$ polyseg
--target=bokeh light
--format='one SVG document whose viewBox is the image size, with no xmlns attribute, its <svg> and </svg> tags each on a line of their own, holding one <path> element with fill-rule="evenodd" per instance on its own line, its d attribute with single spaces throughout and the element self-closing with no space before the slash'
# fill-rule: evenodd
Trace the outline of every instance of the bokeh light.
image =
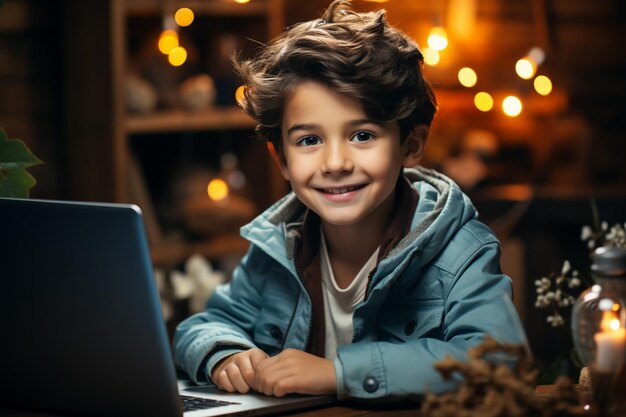
<svg viewBox="0 0 626 417">
<path fill-rule="evenodd" d="M 167 55 L 175 48 L 179 46 L 179 41 L 177 32 L 173 30 L 165 30 L 159 35 L 158 47 L 161 53 Z"/>
<path fill-rule="evenodd" d="M 464 86 L 469 88 L 474 86 L 477 82 L 477 74 L 473 69 L 468 67 L 464 67 L 459 70 L 458 75 L 459 82 Z"/>
<path fill-rule="evenodd" d="M 440 56 L 439 52 L 433 49 L 429 48 L 425 48 L 422 52 L 424 57 L 424 61 L 427 65 L 432 66 L 433 66 L 437 65 L 440 61 Z"/>
<path fill-rule="evenodd" d="M 474 103 L 477 108 L 481 111 L 485 112 L 490 111 L 493 107 L 494 101 L 490 94 L 483 92 L 478 92 L 474 97 Z"/>
<path fill-rule="evenodd" d="M 210 199 L 214 201 L 221 201 L 228 197 L 229 191 L 227 183 L 223 180 L 219 178 L 215 178 L 210 181 L 207 187 L 207 192 Z"/>
<path fill-rule="evenodd" d="M 534 62 L 537 66 L 541 65 L 545 59 L 545 53 L 542 48 L 538 47 L 532 47 L 528 54 L 528 58 Z"/>
<path fill-rule="evenodd" d="M 194 14 L 192 10 L 188 8 L 184 7 L 177 10 L 174 16 L 174 18 L 177 24 L 182 27 L 187 27 L 193 22 L 194 18 Z"/>
<path fill-rule="evenodd" d="M 540 75 L 535 78 L 533 83 L 534 87 L 537 92 L 538 93 L 545 96 L 546 95 L 550 94 L 552 90 L 552 83 L 550 79 L 546 76 L 542 75 Z"/>
<path fill-rule="evenodd" d="M 527 58 L 522 58 L 516 62 L 515 68 L 517 75 L 521 78 L 526 80 L 530 79 L 534 76 L 536 69 L 536 64 L 531 60 Z"/>
<path fill-rule="evenodd" d="M 235 96 L 236 102 L 241 105 L 245 99 L 245 85 L 241 85 L 236 89 Z"/>
<path fill-rule="evenodd" d="M 168 60 L 172 66 L 179 66 L 183 64 L 186 60 L 187 58 L 187 53 L 186 49 L 180 46 L 177 47 L 173 49 L 172 49 L 168 56 Z"/>
<path fill-rule="evenodd" d="M 427 41 L 429 47 L 437 51 L 442 51 L 447 47 L 448 43 L 447 35 L 445 29 L 442 27 L 436 26 L 431 29 Z"/>
<path fill-rule="evenodd" d="M 514 96 L 507 96 L 502 103 L 502 108 L 504 113 L 508 116 L 513 117 L 517 117 L 521 112 L 523 107 L 522 103 L 518 97 Z"/>
</svg>

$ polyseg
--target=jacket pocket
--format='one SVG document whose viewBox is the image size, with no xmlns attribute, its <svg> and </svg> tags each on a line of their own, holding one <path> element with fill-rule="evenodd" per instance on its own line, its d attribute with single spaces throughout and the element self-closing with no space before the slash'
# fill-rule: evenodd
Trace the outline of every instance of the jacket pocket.
<svg viewBox="0 0 626 417">
<path fill-rule="evenodd" d="M 443 299 L 421 299 L 417 300 L 405 299 L 387 300 L 379 313 L 379 340 L 394 342 L 404 342 L 416 339 L 432 332 L 440 329 L 443 317 L 444 307 Z M 438 334 L 442 332 L 434 332 Z"/>
</svg>

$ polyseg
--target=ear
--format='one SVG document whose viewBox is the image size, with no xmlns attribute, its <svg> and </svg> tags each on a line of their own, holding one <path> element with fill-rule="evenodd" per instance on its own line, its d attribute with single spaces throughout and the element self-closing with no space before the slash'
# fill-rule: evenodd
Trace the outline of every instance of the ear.
<svg viewBox="0 0 626 417">
<path fill-rule="evenodd" d="M 286 161 L 282 153 L 279 155 L 274 146 L 273 143 L 268 141 L 266 145 L 273 159 L 280 171 L 283 177 L 288 181 L 290 180 L 286 165 Z"/>
<path fill-rule="evenodd" d="M 428 126 L 424 124 L 418 125 L 410 132 L 403 145 L 404 151 L 404 157 L 403 166 L 407 168 L 416 166 L 420 161 L 423 155 L 429 130 Z"/>
</svg>

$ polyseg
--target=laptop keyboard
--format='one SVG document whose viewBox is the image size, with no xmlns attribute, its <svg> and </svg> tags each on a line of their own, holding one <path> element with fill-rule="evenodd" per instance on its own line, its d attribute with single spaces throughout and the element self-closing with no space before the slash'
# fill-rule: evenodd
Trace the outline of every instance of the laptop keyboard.
<svg viewBox="0 0 626 417">
<path fill-rule="evenodd" d="M 184 395 L 180 395 L 183 407 L 183 412 L 193 411 L 224 406 L 239 403 L 228 402 L 205 398 L 197 397 L 193 397 Z"/>
</svg>

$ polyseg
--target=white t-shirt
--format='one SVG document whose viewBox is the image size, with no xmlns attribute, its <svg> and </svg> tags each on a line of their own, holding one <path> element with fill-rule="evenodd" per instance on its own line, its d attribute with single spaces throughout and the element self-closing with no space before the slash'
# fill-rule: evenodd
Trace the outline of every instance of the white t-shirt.
<svg viewBox="0 0 626 417">
<path fill-rule="evenodd" d="M 379 248 L 377 248 L 347 288 L 341 289 L 336 283 L 330 262 L 324 236 L 322 232 L 320 242 L 320 257 L 322 281 L 322 288 L 324 303 L 325 329 L 325 359 L 335 359 L 337 347 L 343 345 L 351 343 L 353 336 L 353 313 L 355 308 L 364 298 L 369 274 L 376 264 Z"/>
</svg>

